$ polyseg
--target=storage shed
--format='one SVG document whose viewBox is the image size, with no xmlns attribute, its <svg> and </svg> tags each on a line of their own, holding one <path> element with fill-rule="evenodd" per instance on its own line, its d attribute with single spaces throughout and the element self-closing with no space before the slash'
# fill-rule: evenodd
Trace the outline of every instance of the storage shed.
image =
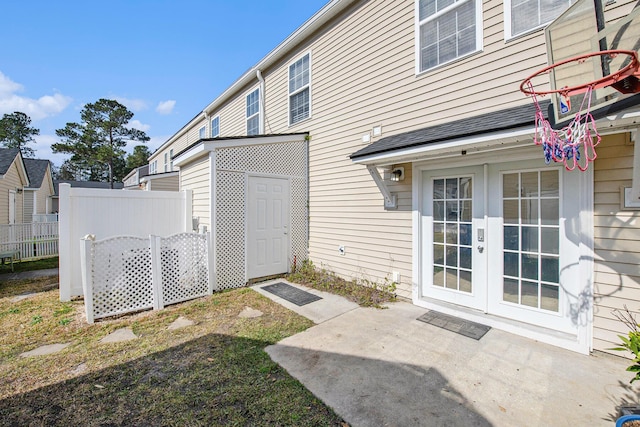
<svg viewBox="0 0 640 427">
<path fill-rule="evenodd" d="M 240 287 L 255 279 L 289 272 L 292 266 L 307 258 L 308 234 L 308 133 L 263 135 L 223 138 L 202 139 L 179 153 L 173 159 L 173 163 L 180 168 L 180 189 L 193 191 L 194 229 L 205 228 L 210 231 L 215 263 L 212 269 L 217 290 Z"/>
</svg>

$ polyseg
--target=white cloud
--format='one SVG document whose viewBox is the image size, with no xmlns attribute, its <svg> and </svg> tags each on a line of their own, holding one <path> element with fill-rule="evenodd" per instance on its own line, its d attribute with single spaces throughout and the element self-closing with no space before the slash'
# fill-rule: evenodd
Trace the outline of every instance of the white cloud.
<svg viewBox="0 0 640 427">
<path fill-rule="evenodd" d="M 141 123 L 139 120 L 132 120 L 128 123 L 128 127 L 131 128 L 137 129 L 146 132 L 152 127 L 150 125 Z"/>
<path fill-rule="evenodd" d="M 69 156 L 68 154 L 57 153 L 53 153 L 51 149 L 51 144 L 61 142 L 61 139 L 55 135 L 40 135 L 34 137 L 36 142 L 32 147 L 35 151 L 35 158 L 42 159 L 46 159 L 52 161 L 56 166 L 60 166 Z"/>
<path fill-rule="evenodd" d="M 134 111 L 139 111 L 146 110 L 148 107 L 146 101 L 139 99 L 130 99 L 122 97 L 117 97 L 116 95 L 115 100 L 124 105 L 130 110 L 136 112 Z"/>
<path fill-rule="evenodd" d="M 23 90 L 23 86 L 14 82 L 9 78 L 0 72 L 0 114 L 11 113 L 18 111 L 25 113 L 34 121 L 59 114 L 71 103 L 72 99 L 59 93 L 52 95 L 46 95 L 36 99 L 31 98 L 18 95 L 15 93 Z"/>
<path fill-rule="evenodd" d="M 164 101 L 160 102 L 156 108 L 157 112 L 162 115 L 166 115 L 171 114 L 172 111 L 175 106 L 176 102 L 175 100 L 166 100 L 168 101 Z"/>
</svg>

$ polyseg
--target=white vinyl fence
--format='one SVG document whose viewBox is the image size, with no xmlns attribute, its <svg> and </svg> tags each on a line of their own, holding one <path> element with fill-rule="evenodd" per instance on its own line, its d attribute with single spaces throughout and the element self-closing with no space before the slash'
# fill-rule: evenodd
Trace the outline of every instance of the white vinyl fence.
<svg viewBox="0 0 640 427">
<path fill-rule="evenodd" d="M 95 319 L 149 309 L 160 309 L 167 305 L 213 294 L 213 282 L 210 270 L 209 234 L 181 233 L 165 238 L 154 236 L 144 238 L 124 236 L 95 241 L 90 237 L 83 240 L 84 249 L 81 257 L 85 306 L 87 321 L 92 324 Z"/>
<path fill-rule="evenodd" d="M 19 251 L 21 260 L 44 257 L 49 257 L 58 255 L 58 247 L 59 239 L 57 222 L 41 223 L 9 224 L 0 225 L 0 252 L 11 251 Z"/>
<path fill-rule="evenodd" d="M 67 184 L 60 184 L 59 214 L 60 234 L 60 301 L 68 301 L 73 297 L 83 295 L 82 274 L 80 262 L 81 246 L 81 239 L 90 233 L 98 239 L 104 239 L 116 236 L 167 236 L 179 233 L 192 231 L 192 203 L 190 191 L 171 192 L 159 191 L 131 191 L 100 189 L 72 188 Z"/>
</svg>

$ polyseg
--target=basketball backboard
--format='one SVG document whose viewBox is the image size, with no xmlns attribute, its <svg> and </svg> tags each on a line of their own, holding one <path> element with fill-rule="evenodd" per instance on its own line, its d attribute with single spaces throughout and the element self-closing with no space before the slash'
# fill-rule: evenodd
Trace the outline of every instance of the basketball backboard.
<svg viewBox="0 0 640 427">
<path fill-rule="evenodd" d="M 578 0 L 545 29 L 546 42 L 549 64 L 554 64 L 567 59 L 593 52 L 607 50 L 627 50 L 639 52 L 640 46 L 640 2 L 636 0 Z M 628 55 L 618 55 L 614 57 L 604 56 L 594 56 L 579 62 L 572 62 L 567 66 L 552 69 L 549 77 L 551 89 L 557 89 L 576 86 L 599 79 L 625 66 L 630 59 Z M 611 87 L 604 87 L 593 91 L 590 104 L 591 113 L 596 119 L 631 110 L 640 110 L 640 93 L 622 93 Z M 585 95 L 579 94 L 566 99 L 559 95 L 553 95 L 549 115 L 549 119 L 554 128 L 560 128 L 575 116 L 577 112 L 584 110 L 583 99 Z"/>
</svg>

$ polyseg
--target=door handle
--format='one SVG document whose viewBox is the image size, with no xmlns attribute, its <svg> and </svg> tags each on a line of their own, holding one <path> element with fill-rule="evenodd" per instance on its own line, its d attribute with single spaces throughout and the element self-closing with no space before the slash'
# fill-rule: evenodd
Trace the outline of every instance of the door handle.
<svg viewBox="0 0 640 427">
<path fill-rule="evenodd" d="M 485 248 L 481 245 L 480 244 L 477 248 L 479 253 L 483 253 L 484 249 Z"/>
</svg>

